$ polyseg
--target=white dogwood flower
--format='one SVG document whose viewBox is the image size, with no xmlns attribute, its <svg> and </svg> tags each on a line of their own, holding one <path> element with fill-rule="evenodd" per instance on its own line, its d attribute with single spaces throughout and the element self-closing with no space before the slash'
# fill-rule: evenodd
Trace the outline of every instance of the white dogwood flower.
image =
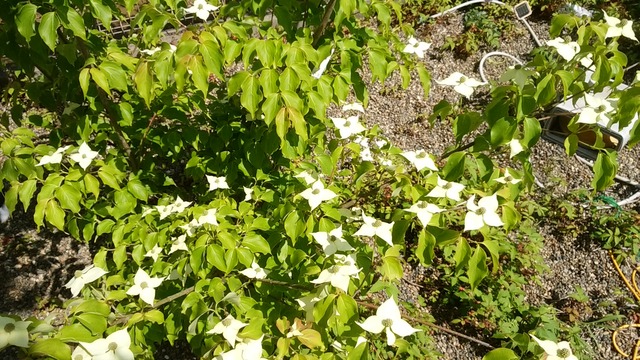
<svg viewBox="0 0 640 360">
<path fill-rule="evenodd" d="M 301 298 L 296 299 L 299 305 L 305 312 L 307 321 L 313 321 L 314 317 L 313 312 L 314 307 L 317 302 L 327 297 L 329 292 L 327 286 L 319 288 L 317 292 L 309 294 Z"/>
<path fill-rule="evenodd" d="M 572 352 L 570 345 L 567 341 L 563 341 L 556 343 L 552 341 L 548 340 L 541 340 L 531 334 L 531 336 L 545 352 L 546 356 L 547 354 L 546 360 L 579 360 Z"/>
<path fill-rule="evenodd" d="M 224 338 L 228 341 L 233 348 L 238 340 L 237 333 L 244 327 L 248 325 L 236 319 L 232 315 L 228 315 L 225 319 L 222 320 L 217 324 L 211 330 L 207 331 L 207 334 L 222 334 Z"/>
<path fill-rule="evenodd" d="M 355 134 L 365 131 L 366 129 L 359 121 L 359 116 L 351 116 L 345 119 L 343 118 L 330 118 L 338 129 L 340 135 L 340 139 L 345 139 Z"/>
<path fill-rule="evenodd" d="M 323 183 L 319 180 L 318 180 L 312 184 L 310 188 L 308 188 L 301 193 L 300 192 L 300 196 L 308 200 L 310 206 L 312 210 L 319 206 L 322 202 L 330 200 L 336 197 L 338 195 L 330 190 L 325 188 Z"/>
<path fill-rule="evenodd" d="M 473 94 L 475 88 L 481 85 L 484 85 L 484 83 L 475 79 L 466 76 L 458 72 L 454 72 L 445 79 L 440 81 L 436 80 L 437 83 L 443 85 L 453 86 L 455 91 L 464 96 L 468 98 Z"/>
<path fill-rule="evenodd" d="M 209 191 L 211 191 L 217 189 L 229 189 L 229 185 L 228 185 L 225 177 L 219 177 L 208 175 L 206 175 L 209 185 Z"/>
<path fill-rule="evenodd" d="M 581 111 L 578 118 L 577 122 L 580 123 L 589 124 L 602 123 L 606 124 L 610 121 L 608 114 L 614 111 L 614 109 L 611 105 L 610 102 L 605 99 L 600 98 L 590 94 L 585 94 L 585 98 L 586 106 Z"/>
<path fill-rule="evenodd" d="M 206 0 L 195 0 L 193 6 L 185 9 L 186 13 L 194 14 L 195 13 L 197 17 L 204 21 L 206 21 L 210 15 L 210 11 L 211 12 L 217 11 L 220 7 L 209 4 Z"/>
<path fill-rule="evenodd" d="M 47 164 L 59 164 L 62 160 L 63 155 L 66 150 L 70 148 L 70 146 L 65 146 L 58 148 L 53 154 L 49 155 L 44 155 L 36 166 L 41 166 Z"/>
<path fill-rule="evenodd" d="M 392 229 L 395 222 L 387 223 L 382 221 L 368 216 L 363 213 L 362 216 L 363 224 L 360 228 L 354 235 L 357 236 L 370 236 L 368 237 L 378 236 L 379 237 L 393 247 L 392 236 Z"/>
<path fill-rule="evenodd" d="M 430 43 L 424 42 L 419 41 L 412 36 L 408 40 L 408 44 L 404 47 L 403 52 L 406 53 L 412 53 L 416 55 L 420 58 L 424 58 L 424 55 L 425 51 L 429 49 L 431 45 Z"/>
<path fill-rule="evenodd" d="M 438 170 L 433 160 L 429 154 L 423 150 L 418 150 L 416 151 L 406 151 L 401 154 L 404 157 L 415 166 L 418 171 L 420 171 L 425 168 L 434 171 Z"/>
<path fill-rule="evenodd" d="M 136 273 L 134 277 L 134 285 L 128 289 L 126 293 L 133 296 L 138 295 L 143 301 L 152 306 L 155 299 L 155 288 L 159 287 L 164 279 L 165 278 L 151 277 L 143 270 L 139 268 Z"/>
<path fill-rule="evenodd" d="M 512 184 L 516 184 L 522 181 L 521 180 L 514 177 L 513 176 L 509 171 L 510 170 L 506 169 L 505 170 L 504 176 L 501 177 L 494 180 L 496 181 L 503 184 L 508 184 L 506 183 Z"/>
<path fill-rule="evenodd" d="M 253 262 L 250 268 L 247 268 L 239 272 L 242 274 L 250 278 L 258 279 L 262 279 L 266 278 L 269 272 L 266 270 L 262 268 L 255 262 Z"/>
<path fill-rule="evenodd" d="M 408 209 L 405 210 L 409 212 L 415 213 L 420 221 L 425 228 L 429 223 L 434 214 L 445 211 L 437 206 L 437 205 L 429 203 L 425 201 L 419 201 L 414 204 Z"/>
<path fill-rule="evenodd" d="M 160 247 L 156 244 L 154 247 L 145 254 L 145 257 L 151 257 L 154 261 L 155 263 L 158 259 L 158 258 L 162 252 L 163 248 Z"/>
<path fill-rule="evenodd" d="M 213 208 L 205 211 L 205 213 L 199 217 L 196 221 L 195 225 L 197 226 L 201 226 L 207 224 L 218 226 L 219 224 L 217 221 L 217 209 Z"/>
<path fill-rule="evenodd" d="M 31 321 L 17 321 L 12 318 L 0 316 L 0 350 L 10 345 L 26 348 L 29 347 L 29 336 L 28 327 L 31 323 Z"/>
<path fill-rule="evenodd" d="M 333 259 L 336 259 L 336 264 L 329 267 L 321 272 L 317 279 L 311 281 L 311 283 L 320 284 L 330 283 L 333 286 L 346 292 L 348 292 L 349 282 L 350 284 L 350 278 L 358 274 L 362 270 L 356 266 L 354 256 L 348 256 L 335 254 Z"/>
<path fill-rule="evenodd" d="M 121 329 L 111 334 L 104 339 L 98 339 L 90 343 L 80 342 L 81 346 L 90 354 L 92 355 L 92 359 L 97 360 L 134 360 L 134 353 L 130 350 L 131 340 L 129 333 L 126 329 Z"/>
<path fill-rule="evenodd" d="M 567 61 L 571 61 L 580 51 L 580 47 L 578 43 L 574 41 L 569 41 L 558 37 L 554 39 L 547 41 L 546 45 L 554 47 L 559 55 Z"/>
<path fill-rule="evenodd" d="M 186 244 L 186 234 L 181 234 L 172 244 L 169 253 L 170 254 L 179 250 L 188 251 L 188 248 Z"/>
<path fill-rule="evenodd" d="M 510 152 L 510 158 L 512 158 L 518 154 L 524 151 L 524 148 L 518 139 L 513 139 L 509 142 Z"/>
<path fill-rule="evenodd" d="M 342 226 L 328 232 L 318 232 L 310 233 L 317 243 L 321 245 L 326 256 L 330 256 L 334 254 L 339 251 L 350 251 L 355 249 L 343 238 Z"/>
<path fill-rule="evenodd" d="M 252 195 L 254 191 L 252 188 L 244 187 L 243 186 L 243 190 L 245 194 L 245 197 L 243 201 L 248 201 L 252 200 Z"/>
<path fill-rule="evenodd" d="M 146 55 L 151 56 L 163 49 L 160 47 L 154 47 L 156 48 L 141 50 L 140 52 Z M 174 52 L 178 49 L 177 48 L 175 45 L 171 44 L 169 44 L 169 50 L 170 52 Z"/>
<path fill-rule="evenodd" d="M 73 296 L 77 296 L 85 285 L 94 281 L 106 274 L 107 274 L 107 271 L 93 265 L 91 265 L 86 267 L 82 270 L 75 271 L 74 276 L 71 280 L 64 285 L 66 288 L 70 289 Z"/>
<path fill-rule="evenodd" d="M 93 359 L 92 355 L 85 350 L 82 346 L 76 346 L 76 347 L 71 355 L 71 359 L 74 360 L 91 360 Z"/>
<path fill-rule="evenodd" d="M 317 180 L 313 175 L 306 170 L 294 176 L 295 177 L 302 180 L 307 185 L 309 185 L 313 183 Z"/>
<path fill-rule="evenodd" d="M 478 230 L 484 226 L 485 224 L 491 226 L 500 226 L 504 225 L 500 217 L 497 213 L 497 210 L 499 206 L 498 200 L 496 194 L 484 197 L 479 200 L 477 206 L 475 203 L 475 194 L 468 199 L 466 204 L 468 211 L 465 216 L 465 222 L 464 231 Z"/>
<path fill-rule="evenodd" d="M 378 334 L 385 331 L 387 339 L 387 344 L 390 346 L 394 345 L 396 341 L 396 335 L 402 337 L 409 336 L 421 330 L 413 328 L 409 323 L 402 319 L 400 311 L 394 299 L 390 298 L 380 305 L 376 311 L 376 315 L 369 316 L 363 323 L 355 322 L 366 331 L 371 333 Z"/>
<path fill-rule="evenodd" d="M 92 150 L 87 144 L 83 142 L 75 153 L 71 154 L 69 157 L 81 166 L 85 170 L 91 163 L 94 158 L 98 156 L 98 152 Z"/>
<path fill-rule="evenodd" d="M 178 214 L 182 212 L 192 204 L 192 202 L 188 202 L 181 199 L 179 195 L 177 197 L 173 204 L 172 205 L 172 209 L 174 213 L 178 213 Z"/>
<path fill-rule="evenodd" d="M 461 201 L 460 194 L 465 187 L 465 186 L 459 183 L 455 182 L 451 182 L 441 179 L 438 175 L 437 180 L 437 184 L 435 188 L 430 191 L 427 195 L 429 197 L 444 198 L 448 198 L 457 201 Z"/>
<path fill-rule="evenodd" d="M 330 55 L 323 59 L 320 64 L 316 71 L 313 72 L 311 76 L 316 79 L 320 79 L 320 78 L 326 70 L 327 67 L 330 61 L 332 55 L 334 54 L 335 48 L 331 48 Z"/>
<path fill-rule="evenodd" d="M 623 20 L 610 16 L 604 13 L 604 18 L 608 26 L 605 38 L 624 36 L 628 38 L 633 40 L 638 41 L 635 34 L 633 30 L 633 21 L 624 19 Z"/>
<path fill-rule="evenodd" d="M 236 344 L 235 348 L 226 352 L 220 354 L 215 357 L 215 360 L 265 360 L 262 356 L 262 343 L 264 335 L 257 339 L 243 339 Z"/>
<path fill-rule="evenodd" d="M 355 103 L 346 104 L 342 106 L 342 111 L 360 111 L 358 112 L 364 113 L 365 111 L 363 105 L 357 102 L 353 102 Z"/>
</svg>

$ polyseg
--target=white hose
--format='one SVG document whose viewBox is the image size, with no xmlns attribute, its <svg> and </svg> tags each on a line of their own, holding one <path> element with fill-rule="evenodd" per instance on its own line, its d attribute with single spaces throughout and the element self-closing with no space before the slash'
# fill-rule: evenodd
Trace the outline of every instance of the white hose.
<svg viewBox="0 0 640 360">
<path fill-rule="evenodd" d="M 482 57 L 480 62 L 479 65 L 479 73 L 481 77 L 481 78 L 485 83 L 489 83 L 484 73 L 484 64 L 486 60 L 490 57 L 497 56 L 502 56 L 507 57 L 514 61 L 520 65 L 523 65 L 523 62 L 514 56 L 510 54 L 503 52 L 497 51 L 493 51 L 495 52 L 490 52 L 486 54 Z"/>
<path fill-rule="evenodd" d="M 497 0 L 471 0 L 456 6 L 452 8 L 437 14 L 431 16 L 431 18 L 437 18 L 446 14 L 467 6 L 478 3 L 493 3 L 501 5 L 505 5 L 506 4 L 502 2 Z"/>
</svg>

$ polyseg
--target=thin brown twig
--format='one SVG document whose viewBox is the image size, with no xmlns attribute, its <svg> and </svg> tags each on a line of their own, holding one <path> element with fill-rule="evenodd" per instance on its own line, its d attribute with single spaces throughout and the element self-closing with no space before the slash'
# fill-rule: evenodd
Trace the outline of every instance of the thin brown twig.
<svg viewBox="0 0 640 360">
<path fill-rule="evenodd" d="M 336 0 L 329 0 L 329 3 L 328 3 L 323 16 L 322 21 L 320 25 L 316 31 L 314 32 L 313 39 L 313 46 L 316 47 L 317 43 L 322 35 L 323 35 L 329 21 L 331 13 L 333 12 L 336 2 Z"/>
</svg>

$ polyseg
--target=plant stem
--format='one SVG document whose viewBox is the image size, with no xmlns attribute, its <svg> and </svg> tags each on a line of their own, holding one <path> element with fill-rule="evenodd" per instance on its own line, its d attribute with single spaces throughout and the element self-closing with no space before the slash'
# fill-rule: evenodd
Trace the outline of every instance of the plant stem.
<svg viewBox="0 0 640 360">
<path fill-rule="evenodd" d="M 320 38 L 324 33 L 327 26 L 336 3 L 336 0 L 330 0 L 326 7 L 321 23 L 317 30 L 314 32 L 313 39 L 313 44 L 312 42 L 313 47 L 316 47 L 318 42 Z"/>
</svg>

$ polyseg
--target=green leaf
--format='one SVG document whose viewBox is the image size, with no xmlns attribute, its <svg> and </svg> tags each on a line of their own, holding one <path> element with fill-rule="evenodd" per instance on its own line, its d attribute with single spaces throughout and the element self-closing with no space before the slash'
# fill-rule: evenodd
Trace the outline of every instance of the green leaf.
<svg viewBox="0 0 640 360">
<path fill-rule="evenodd" d="M 53 358 L 57 360 L 66 360 L 71 359 L 71 350 L 69 346 L 60 340 L 51 338 L 49 339 L 44 339 L 31 344 L 28 351 L 31 356 L 38 357 L 49 357 Z"/>
<path fill-rule="evenodd" d="M 279 76 L 277 71 L 273 69 L 264 69 L 260 75 L 259 81 L 264 95 L 267 96 L 270 94 L 278 91 L 278 82 Z"/>
<path fill-rule="evenodd" d="M 565 138 L 564 143 L 565 150 L 567 154 L 567 155 L 571 156 L 575 154 L 578 148 L 579 138 L 577 134 L 571 133 L 573 134 L 571 134 Z"/>
<path fill-rule="evenodd" d="M 312 349 L 314 348 L 323 346 L 323 343 L 321 335 L 318 331 L 311 329 L 306 329 L 301 331 L 302 335 L 297 336 L 297 339 L 305 346 Z"/>
<path fill-rule="evenodd" d="M 113 62 L 109 61 L 105 61 L 98 66 L 101 72 L 106 78 L 110 87 L 122 91 L 127 91 L 128 89 L 127 74 L 120 64 Z"/>
<path fill-rule="evenodd" d="M 416 251 L 416 255 L 420 261 L 424 265 L 431 265 L 433 260 L 435 256 L 434 250 L 436 243 L 436 238 L 429 232 L 424 229 L 419 234 L 418 242 L 418 246 Z"/>
<path fill-rule="evenodd" d="M 350 296 L 344 293 L 341 293 L 336 300 L 336 304 L 340 320 L 345 323 L 346 323 L 353 317 L 358 314 L 358 309 L 356 301 Z"/>
<path fill-rule="evenodd" d="M 517 127 L 517 123 L 513 118 L 504 117 L 494 122 L 491 126 L 490 133 L 490 140 L 492 145 L 497 147 L 506 143 L 513 139 L 513 136 Z"/>
<path fill-rule="evenodd" d="M 25 211 L 27 210 L 35 192 L 37 185 L 37 181 L 33 179 L 23 182 L 18 192 L 19 197 Z"/>
<path fill-rule="evenodd" d="M 103 182 L 105 184 L 116 190 L 120 190 L 119 182 L 118 181 L 114 174 L 111 172 L 109 167 L 105 166 L 104 166 L 99 169 L 98 174 L 98 175 Z"/>
<path fill-rule="evenodd" d="M 89 68 L 86 68 L 82 69 L 79 75 L 79 83 L 85 97 L 86 99 L 88 90 L 90 78 L 90 70 Z"/>
<path fill-rule="evenodd" d="M 79 322 L 90 330 L 94 335 L 103 333 L 107 327 L 107 321 L 106 317 L 101 314 L 89 313 L 83 313 L 75 317 Z"/>
<path fill-rule="evenodd" d="M 115 223 L 113 220 L 109 219 L 105 219 L 101 221 L 100 222 L 96 228 L 97 236 L 99 236 L 105 233 L 110 233 L 112 230 Z"/>
<path fill-rule="evenodd" d="M 403 271 L 401 263 L 398 257 L 394 256 L 384 256 L 382 260 L 382 264 L 379 268 L 379 270 L 386 279 L 393 281 L 401 279 L 403 275 Z"/>
<path fill-rule="evenodd" d="M 59 20 L 55 12 L 50 12 L 43 15 L 41 19 L 40 23 L 38 27 L 38 32 L 40 36 L 46 45 L 53 51 L 55 50 L 57 38 L 57 30 L 60 24 Z"/>
<path fill-rule="evenodd" d="M 91 76 L 94 81 L 106 94 L 110 96 L 111 95 L 111 91 L 109 86 L 109 82 L 106 76 L 97 68 L 91 68 L 90 70 Z"/>
<path fill-rule="evenodd" d="M 258 234 L 252 232 L 248 232 L 243 238 L 242 245 L 246 247 L 252 251 L 252 252 L 257 253 L 270 254 L 271 250 L 269 244 L 264 237 Z"/>
<path fill-rule="evenodd" d="M 97 198 L 98 198 L 100 191 L 100 184 L 99 180 L 89 173 L 85 173 L 84 176 L 84 183 L 86 191 L 92 193 Z"/>
<path fill-rule="evenodd" d="M 479 113 L 470 111 L 462 114 L 455 118 L 453 122 L 453 129 L 456 140 L 459 144 L 463 140 L 464 136 L 465 136 L 476 130 L 484 121 Z"/>
<path fill-rule="evenodd" d="M 614 179 L 618 168 L 617 157 L 617 152 L 608 150 L 599 152 L 596 160 L 593 165 L 594 175 L 591 185 L 595 191 L 603 191 L 614 182 Z"/>
<path fill-rule="evenodd" d="M 147 201 L 149 195 L 147 190 L 143 183 L 138 179 L 131 179 L 127 184 L 127 188 L 130 193 L 136 198 L 142 201 Z"/>
<path fill-rule="evenodd" d="M 540 121 L 536 118 L 526 117 L 524 120 L 524 133 L 523 140 L 527 148 L 532 148 L 538 141 L 540 137 L 542 130 L 540 125 Z"/>
<path fill-rule="evenodd" d="M 59 16 L 60 19 L 64 27 L 72 31 L 74 35 L 86 41 L 86 29 L 83 18 L 79 15 L 77 11 L 70 7 L 65 9 L 67 9 L 67 14 Z"/>
<path fill-rule="evenodd" d="M 153 77 L 148 62 L 144 61 L 140 61 L 135 73 L 134 77 L 134 81 L 136 86 L 137 91 L 144 100 L 148 108 L 150 107 L 150 104 L 153 97 Z"/>
<path fill-rule="evenodd" d="M 520 359 L 513 350 L 505 348 L 498 348 L 492 350 L 483 357 L 482 360 L 516 360 Z"/>
<path fill-rule="evenodd" d="M 468 243 L 464 237 L 460 237 L 460 239 L 456 247 L 454 259 L 456 266 L 456 271 L 459 271 L 468 261 L 471 253 L 471 249 Z"/>
<path fill-rule="evenodd" d="M 488 270 L 486 262 L 486 253 L 482 247 L 478 246 L 469 260 L 467 274 L 471 288 L 474 289 L 478 286 L 482 279 L 488 275 Z"/>
<path fill-rule="evenodd" d="M 116 269 L 119 270 L 121 269 L 124 263 L 128 258 L 127 253 L 127 249 L 125 245 L 121 245 L 116 247 L 113 253 L 113 260 L 116 265 Z"/>
<path fill-rule="evenodd" d="M 461 178 L 464 173 L 465 169 L 466 156 L 466 152 L 460 151 L 452 154 L 448 157 L 446 165 L 443 169 L 444 177 L 447 181 L 455 181 Z"/>
<path fill-rule="evenodd" d="M 296 211 L 291 211 L 293 212 L 289 213 L 285 219 L 285 232 L 287 236 L 294 241 L 295 241 L 298 236 L 304 231 L 305 223 L 302 221 L 300 221 L 300 217 Z"/>
<path fill-rule="evenodd" d="M 99 19 L 107 30 L 111 29 L 112 12 L 109 6 L 103 4 L 102 0 L 88 0 L 91 7 L 92 13 L 95 18 Z"/>
<path fill-rule="evenodd" d="M 58 332 L 57 338 L 65 342 L 79 342 L 77 341 L 90 342 L 95 340 L 96 336 L 93 336 L 89 330 L 81 324 L 77 323 L 67 325 L 61 328 L 59 334 Z"/>
<path fill-rule="evenodd" d="M 45 214 L 47 221 L 59 229 L 59 230 L 64 231 L 65 217 L 65 213 L 59 205 L 57 201 L 52 199 L 47 202 L 45 210 Z"/>
<path fill-rule="evenodd" d="M 260 88 L 259 80 L 252 76 L 248 76 L 242 84 L 241 104 L 250 112 L 252 117 L 255 117 L 256 112 L 258 108 L 260 102 L 263 98 Z"/>
<path fill-rule="evenodd" d="M 425 69 L 423 64 L 422 63 L 418 63 L 417 68 L 416 66 L 419 76 L 424 92 L 424 97 L 426 100 L 429 96 L 431 83 L 431 76 L 429 72 Z"/>
<path fill-rule="evenodd" d="M 82 193 L 72 185 L 68 183 L 64 183 L 61 187 L 56 190 L 55 196 L 58 200 L 62 208 L 67 209 L 74 213 L 78 213 L 81 208 L 79 203 L 82 199 Z"/>
<path fill-rule="evenodd" d="M 164 314 L 160 311 L 156 309 L 154 309 L 144 313 L 144 319 L 158 324 L 162 324 L 164 321 Z"/>
<path fill-rule="evenodd" d="M 15 20 L 18 31 L 26 40 L 28 44 L 35 33 L 35 23 L 36 13 L 38 8 L 35 4 L 27 3 L 21 5 L 18 10 L 15 16 Z M 3 11 L 7 11 L 6 7 Z"/>
</svg>

